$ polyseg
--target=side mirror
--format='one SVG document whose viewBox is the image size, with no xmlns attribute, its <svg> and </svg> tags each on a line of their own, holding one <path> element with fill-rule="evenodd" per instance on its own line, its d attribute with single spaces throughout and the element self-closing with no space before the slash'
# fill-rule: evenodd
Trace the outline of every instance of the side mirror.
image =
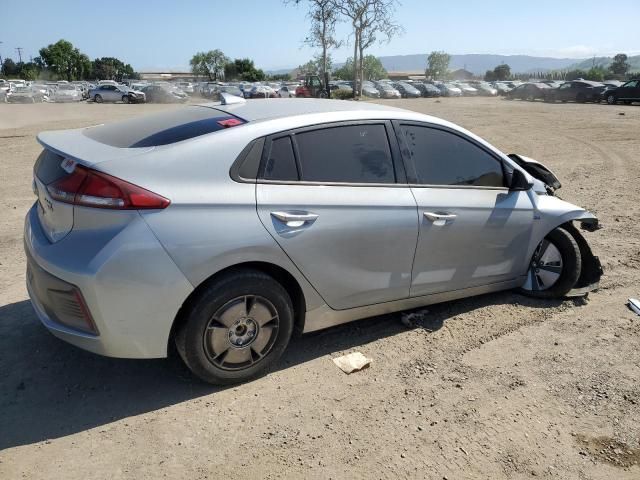
<svg viewBox="0 0 640 480">
<path fill-rule="evenodd" d="M 528 180 L 524 173 L 520 169 L 515 168 L 511 174 L 511 178 L 509 184 L 509 189 L 513 191 L 525 191 L 531 189 L 532 185 Z"/>
</svg>

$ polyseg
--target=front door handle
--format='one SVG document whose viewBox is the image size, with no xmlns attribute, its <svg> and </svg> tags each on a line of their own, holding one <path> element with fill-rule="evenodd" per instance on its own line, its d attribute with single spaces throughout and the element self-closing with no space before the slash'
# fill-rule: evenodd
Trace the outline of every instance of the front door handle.
<svg viewBox="0 0 640 480">
<path fill-rule="evenodd" d="M 290 227 L 299 227 L 307 223 L 312 223 L 320 216 L 310 212 L 296 212 L 278 211 L 274 211 L 276 212 L 271 212 L 271 216 L 284 223 Z"/>
<path fill-rule="evenodd" d="M 424 211 L 424 217 L 433 222 L 442 221 L 446 222 L 448 220 L 452 220 L 456 218 L 457 216 L 456 214 L 442 213 L 432 212 L 428 212 Z"/>
</svg>

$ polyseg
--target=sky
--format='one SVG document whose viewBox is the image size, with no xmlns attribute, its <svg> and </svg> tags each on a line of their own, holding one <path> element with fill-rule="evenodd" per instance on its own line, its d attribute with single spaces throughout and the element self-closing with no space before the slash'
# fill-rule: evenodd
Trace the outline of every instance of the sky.
<svg viewBox="0 0 640 480">
<path fill-rule="evenodd" d="M 23 61 L 37 55 L 40 48 L 64 38 L 90 57 L 114 56 L 130 64 L 138 71 L 185 70 L 193 53 L 219 48 L 230 58 L 251 57 L 259 68 L 274 70 L 295 67 L 309 60 L 317 52 L 303 43 L 309 28 L 305 6 L 285 5 L 282 0 L 166 0 L 142 1 L 0 0 L 0 55 L 17 59 L 16 47 L 22 47 Z M 517 54 L 563 58 L 583 58 L 624 52 L 630 55 L 640 54 L 640 0 L 618 0 L 611 2 L 596 0 L 455 0 L 402 0 L 395 13 L 396 21 L 404 27 L 404 33 L 387 43 L 377 44 L 367 52 L 378 56 L 425 53 L 442 49 L 452 54 L 478 53 Z M 349 25 L 345 23 L 338 27 L 338 36 L 347 42 L 345 46 L 333 52 L 334 62 L 341 62 L 351 55 Z"/>
</svg>

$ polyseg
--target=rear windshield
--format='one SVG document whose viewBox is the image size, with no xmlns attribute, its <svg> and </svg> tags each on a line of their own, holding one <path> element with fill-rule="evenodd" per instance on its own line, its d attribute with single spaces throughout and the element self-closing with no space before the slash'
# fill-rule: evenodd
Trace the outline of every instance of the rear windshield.
<svg viewBox="0 0 640 480">
<path fill-rule="evenodd" d="M 245 121 L 227 113 L 213 108 L 196 106 L 184 108 L 95 127 L 83 130 L 84 135 L 98 142 L 115 147 L 124 148 L 140 148 L 166 145 L 193 138 L 244 123 Z"/>
</svg>

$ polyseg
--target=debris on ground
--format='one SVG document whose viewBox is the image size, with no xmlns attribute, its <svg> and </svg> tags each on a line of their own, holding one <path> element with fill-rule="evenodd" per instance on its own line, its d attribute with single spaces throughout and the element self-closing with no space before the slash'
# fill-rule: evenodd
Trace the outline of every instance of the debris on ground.
<svg viewBox="0 0 640 480">
<path fill-rule="evenodd" d="M 428 310 L 424 309 L 419 311 L 407 313 L 401 313 L 401 323 L 408 328 L 416 328 L 420 323 L 424 321 L 428 313 Z"/>
<path fill-rule="evenodd" d="M 640 300 L 632 298 L 628 298 L 628 304 L 629 308 L 637 314 L 640 315 Z"/>
<path fill-rule="evenodd" d="M 333 361 L 344 373 L 349 374 L 363 369 L 368 367 L 372 360 L 366 357 L 362 353 L 358 352 L 354 352 L 349 354 L 333 359 Z"/>
</svg>

